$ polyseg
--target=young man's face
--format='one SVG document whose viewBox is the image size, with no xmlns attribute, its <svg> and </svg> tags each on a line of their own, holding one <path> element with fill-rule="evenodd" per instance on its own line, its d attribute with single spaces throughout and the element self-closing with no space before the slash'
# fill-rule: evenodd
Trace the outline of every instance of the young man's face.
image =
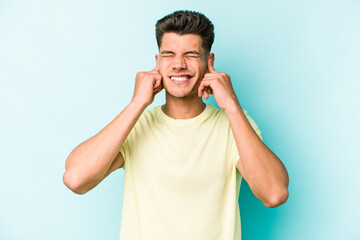
<svg viewBox="0 0 360 240">
<path fill-rule="evenodd" d="M 191 34 L 179 35 L 175 33 L 165 33 L 162 39 L 162 43 L 160 47 L 160 54 L 156 56 L 156 63 L 159 71 L 163 78 L 163 85 L 167 92 L 169 94 L 174 97 L 179 98 L 197 97 L 197 92 L 200 82 L 203 78 L 207 70 L 207 61 L 209 57 L 213 59 L 213 54 L 207 55 L 202 46 L 202 40 L 200 36 L 195 34 Z"/>
</svg>

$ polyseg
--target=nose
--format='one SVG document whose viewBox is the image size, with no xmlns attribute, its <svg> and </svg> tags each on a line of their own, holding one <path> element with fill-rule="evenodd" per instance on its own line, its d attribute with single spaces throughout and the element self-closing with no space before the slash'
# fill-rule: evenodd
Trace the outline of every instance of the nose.
<svg viewBox="0 0 360 240">
<path fill-rule="evenodd" d="M 184 58 L 181 56 L 177 56 L 179 57 L 174 57 L 173 62 L 173 70 L 181 70 L 186 69 L 187 65 L 186 67 L 186 62 Z"/>
</svg>

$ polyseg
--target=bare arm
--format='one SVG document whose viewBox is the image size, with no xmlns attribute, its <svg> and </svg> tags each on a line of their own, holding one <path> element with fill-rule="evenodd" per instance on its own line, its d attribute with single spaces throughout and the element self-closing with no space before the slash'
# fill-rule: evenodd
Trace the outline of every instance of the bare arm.
<svg viewBox="0 0 360 240">
<path fill-rule="evenodd" d="M 226 111 L 235 139 L 240 158 L 237 163 L 237 167 L 244 178 L 248 182 L 249 186 L 256 197 L 267 207 L 275 207 L 285 203 L 288 197 L 288 188 L 289 180 L 287 172 L 284 166 L 280 160 L 260 139 L 252 128 L 241 108 L 239 104 L 235 104 L 231 107 L 228 107 Z"/>
<path fill-rule="evenodd" d="M 144 110 L 153 100 L 155 95 L 162 90 L 161 76 L 156 69 L 149 72 L 137 73 L 134 95 L 132 100 L 128 106 L 112 121 L 98 133 L 75 148 L 69 155 L 64 166 L 66 170 L 63 176 L 63 180 L 66 186 L 76 193 L 81 194 L 86 193 L 97 185 L 107 176 L 113 171 L 121 167 L 124 161 L 123 156 L 119 152 L 127 137 L 133 127 Z"/>
<path fill-rule="evenodd" d="M 137 120 L 143 111 L 143 107 L 130 103 L 118 116 L 96 135 L 82 143 L 73 150 L 68 157 L 65 164 L 66 170 L 63 177 L 65 184 L 72 190 L 77 193 L 81 194 L 85 193 L 100 183 L 110 173 L 109 169 L 114 170 L 122 166 L 123 162 L 123 158 L 119 152 L 120 149 Z M 117 157 L 117 161 L 113 160 Z"/>
<path fill-rule="evenodd" d="M 208 70 L 199 86 L 198 92 L 199 96 L 203 96 L 208 99 L 209 94 L 213 94 L 218 105 L 226 112 L 236 143 L 240 158 L 237 163 L 237 168 L 248 183 L 250 188 L 256 197 L 267 207 L 276 207 L 287 201 L 288 195 L 288 189 L 289 179 L 288 174 L 284 166 L 280 160 L 261 140 L 254 131 L 243 112 L 232 86 L 230 76 L 224 73 L 216 72 L 213 66 L 213 57 L 211 54 L 208 60 Z"/>
</svg>

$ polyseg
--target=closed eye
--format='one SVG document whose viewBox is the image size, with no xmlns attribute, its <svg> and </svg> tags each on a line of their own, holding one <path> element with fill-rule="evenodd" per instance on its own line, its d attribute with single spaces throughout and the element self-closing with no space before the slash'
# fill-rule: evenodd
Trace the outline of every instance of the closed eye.
<svg viewBox="0 0 360 240">
<path fill-rule="evenodd" d="M 175 55 L 170 53 L 165 53 L 160 55 L 162 56 L 160 57 L 171 57 Z"/>
<path fill-rule="evenodd" d="M 188 51 L 184 53 L 185 58 L 186 57 L 193 58 L 201 58 L 201 54 L 197 51 Z"/>
<path fill-rule="evenodd" d="M 171 51 L 165 50 L 163 51 L 159 54 L 163 57 L 170 57 L 175 55 L 175 53 Z"/>
<path fill-rule="evenodd" d="M 196 54 L 186 54 L 185 57 L 196 58 L 200 58 L 200 55 Z"/>
</svg>

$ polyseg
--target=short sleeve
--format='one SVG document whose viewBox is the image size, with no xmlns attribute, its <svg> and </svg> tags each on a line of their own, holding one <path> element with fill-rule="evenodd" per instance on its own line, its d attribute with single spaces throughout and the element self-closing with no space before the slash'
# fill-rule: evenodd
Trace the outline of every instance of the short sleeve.
<svg viewBox="0 0 360 240">
<path fill-rule="evenodd" d="M 237 147 L 235 139 L 233 135 L 233 133 L 231 129 L 230 130 L 230 137 L 232 148 L 231 146 L 232 150 L 231 156 L 236 167 L 237 163 L 237 162 L 240 158 Z M 263 141 L 262 135 L 260 130 L 255 122 L 249 115 L 246 110 L 243 110 L 244 113 L 248 121 L 255 132 L 262 141 Z"/>
<path fill-rule="evenodd" d="M 123 168 L 125 171 L 125 165 L 128 154 L 128 148 L 129 142 L 128 144 L 128 139 L 126 139 L 126 140 L 122 146 L 119 152 L 120 152 L 123 157 L 124 161 L 123 165 L 120 167 Z"/>
<path fill-rule="evenodd" d="M 263 141 L 262 135 L 260 130 L 255 122 L 248 114 L 246 110 L 244 110 L 244 113 L 248 121 L 255 132 L 262 141 Z"/>
<path fill-rule="evenodd" d="M 125 166 L 128 158 L 131 157 L 131 150 L 135 141 L 134 139 L 136 138 L 135 136 L 135 132 L 138 131 L 139 127 L 144 120 L 144 116 L 146 113 L 147 115 L 149 111 L 147 110 L 145 110 L 141 115 L 129 133 L 125 141 L 119 151 L 122 155 L 124 160 L 124 163 L 121 168 L 123 168 L 125 171 Z"/>
</svg>

